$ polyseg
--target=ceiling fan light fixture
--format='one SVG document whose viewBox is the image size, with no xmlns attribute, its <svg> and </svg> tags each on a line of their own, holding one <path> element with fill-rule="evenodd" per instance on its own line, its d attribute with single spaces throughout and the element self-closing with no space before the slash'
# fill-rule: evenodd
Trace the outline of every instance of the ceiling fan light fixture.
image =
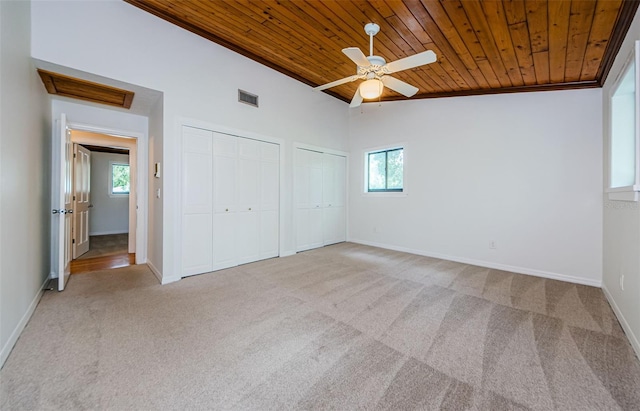
<svg viewBox="0 0 640 411">
<path fill-rule="evenodd" d="M 359 86 L 359 91 L 363 99 L 375 99 L 379 97 L 382 93 L 384 88 L 384 84 L 378 79 L 370 79 L 361 83 L 360 88 Z"/>
</svg>

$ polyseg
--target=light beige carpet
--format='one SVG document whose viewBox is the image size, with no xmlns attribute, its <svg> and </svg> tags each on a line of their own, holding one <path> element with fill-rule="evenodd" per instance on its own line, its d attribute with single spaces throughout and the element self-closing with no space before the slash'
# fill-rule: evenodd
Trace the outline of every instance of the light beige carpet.
<svg viewBox="0 0 640 411">
<path fill-rule="evenodd" d="M 90 247 L 88 252 L 78 257 L 78 259 L 85 259 L 120 254 L 128 253 L 128 233 L 122 234 L 100 235 L 90 236 L 90 241 L 89 243 Z"/>
<path fill-rule="evenodd" d="M 73 276 L 67 291 L 46 293 L 0 374 L 1 410 L 54 409 L 130 409 L 134 410 L 235 409 L 277 410 L 284 409 L 390 409 L 577 410 L 640 409 L 640 365 L 600 289 L 346 243 L 287 257 L 258 262 L 161 286 L 145 265 Z"/>
</svg>

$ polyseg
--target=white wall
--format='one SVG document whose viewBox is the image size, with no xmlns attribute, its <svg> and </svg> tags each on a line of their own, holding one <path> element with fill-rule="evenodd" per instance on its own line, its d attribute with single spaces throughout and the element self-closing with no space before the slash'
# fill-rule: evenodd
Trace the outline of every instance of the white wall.
<svg viewBox="0 0 640 411">
<path fill-rule="evenodd" d="M 604 241 L 603 264 L 603 288 L 619 319 L 638 355 L 640 356 L 640 207 L 638 202 L 612 201 L 605 194 L 604 207 Z M 625 62 L 634 46 L 634 41 L 640 39 L 640 11 L 635 17 L 603 88 L 603 133 L 605 137 L 604 168 L 604 188 L 608 188 L 609 174 L 610 104 L 609 98 L 614 82 L 622 70 Z M 620 286 L 620 278 L 624 274 L 624 292 Z M 636 156 L 640 148 L 636 147 Z"/>
<path fill-rule="evenodd" d="M 0 1 L 0 176 L 2 190 L 0 200 L 0 366 L 4 363 L 20 333 L 34 310 L 49 272 L 49 228 L 50 224 L 49 161 L 51 120 L 48 108 L 48 97 L 30 58 L 30 3 Z"/>
<path fill-rule="evenodd" d="M 351 240 L 486 266 L 599 286 L 601 282 L 602 224 L 602 179 L 601 90 L 544 92 L 423 100 L 365 105 L 363 109 L 351 111 L 350 126 L 350 205 L 349 224 Z M 407 197 L 363 196 L 364 149 L 405 142 Z M 497 245 L 496 249 L 488 248 L 492 239 Z"/>
<path fill-rule="evenodd" d="M 129 230 L 129 200 L 128 195 L 120 196 L 110 196 L 110 182 L 109 177 L 111 170 L 111 162 L 115 162 L 123 164 L 129 164 L 129 155 L 109 153 L 91 152 L 91 168 L 90 183 L 91 185 L 90 200 L 93 207 L 90 211 L 90 215 L 89 227 L 90 235 L 98 235 L 127 233 Z"/>
<path fill-rule="evenodd" d="M 162 158 L 153 157 L 163 163 L 162 194 L 162 210 L 163 262 L 154 266 L 162 269 L 163 282 L 177 280 L 178 265 L 174 251 L 181 248 L 176 244 L 179 204 L 178 165 L 179 155 L 179 122 L 186 118 L 281 139 L 285 142 L 285 200 L 281 205 L 284 209 L 284 246 L 280 253 L 293 252 L 292 145 L 295 141 L 341 150 L 345 149 L 348 119 L 347 105 L 323 93 L 314 93 L 310 87 L 292 79 L 120 1 L 81 2 L 48 1 L 33 3 L 32 55 L 38 59 L 164 92 L 163 114 Z M 260 96 L 260 109 L 236 102 L 239 88 Z"/>
</svg>

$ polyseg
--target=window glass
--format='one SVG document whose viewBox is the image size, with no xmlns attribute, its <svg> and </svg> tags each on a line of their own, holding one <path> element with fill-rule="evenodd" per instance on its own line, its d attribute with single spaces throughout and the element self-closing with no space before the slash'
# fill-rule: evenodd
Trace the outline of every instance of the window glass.
<svg viewBox="0 0 640 411">
<path fill-rule="evenodd" d="M 402 190 L 403 186 L 403 149 L 397 149 L 399 150 L 389 151 L 387 155 L 387 189 L 398 189 Z"/>
<path fill-rule="evenodd" d="M 368 157 L 369 159 L 369 182 L 368 186 L 370 191 L 373 190 L 385 190 L 385 170 L 386 152 L 379 152 L 377 153 L 370 153 Z"/>
<path fill-rule="evenodd" d="M 111 194 L 117 195 L 120 194 L 129 194 L 130 186 L 130 168 L 128 164 L 113 163 L 112 165 Z"/>
<path fill-rule="evenodd" d="M 403 168 L 403 148 L 396 148 L 394 149 L 371 152 L 367 153 L 366 159 L 368 163 L 367 168 L 367 183 L 366 187 L 368 192 L 402 192 L 404 183 L 403 178 L 404 171 Z"/>
</svg>

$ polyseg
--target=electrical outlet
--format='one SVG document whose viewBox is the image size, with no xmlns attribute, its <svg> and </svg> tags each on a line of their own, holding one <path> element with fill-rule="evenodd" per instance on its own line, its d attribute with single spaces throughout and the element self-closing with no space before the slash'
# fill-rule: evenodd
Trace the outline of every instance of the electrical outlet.
<svg viewBox="0 0 640 411">
<path fill-rule="evenodd" d="M 497 244 L 495 240 L 491 240 L 489 244 L 489 248 L 491 249 L 495 249 L 497 248 Z"/>
<path fill-rule="evenodd" d="M 624 290 L 624 274 L 621 274 L 620 277 L 620 281 L 619 279 L 620 284 L 620 288 L 623 292 Z"/>
</svg>

